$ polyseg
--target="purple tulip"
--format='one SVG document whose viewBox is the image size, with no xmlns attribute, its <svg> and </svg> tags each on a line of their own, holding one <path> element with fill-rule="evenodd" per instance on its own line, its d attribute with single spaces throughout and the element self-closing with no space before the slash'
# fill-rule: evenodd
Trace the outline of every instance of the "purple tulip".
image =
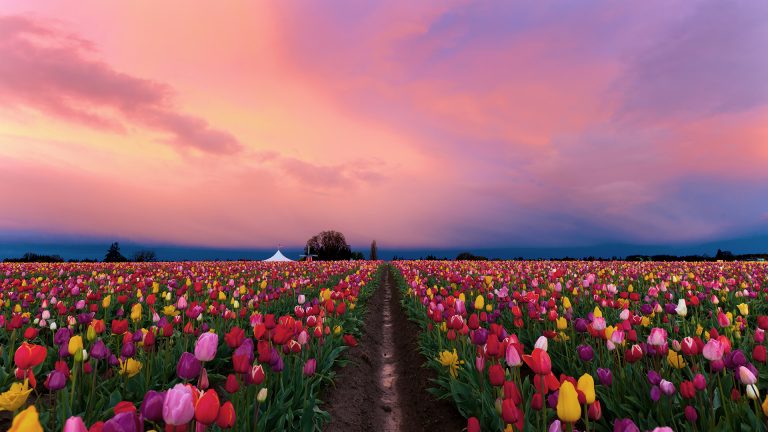
<svg viewBox="0 0 768 432">
<path fill-rule="evenodd" d="M 134 412 L 124 412 L 116 415 L 103 424 L 102 432 L 136 432 L 140 430 L 140 426 L 138 422 L 138 418 Z"/>
<path fill-rule="evenodd" d="M 658 385 L 653 385 L 650 391 L 650 397 L 652 401 L 656 402 L 660 399 L 661 395 L 661 390 Z"/>
<path fill-rule="evenodd" d="M 472 340 L 475 345 L 484 345 L 487 341 L 488 334 L 488 330 L 484 328 L 479 328 L 473 332 L 473 336 Z"/>
<path fill-rule="evenodd" d="M 556 409 L 559 396 L 559 390 L 556 391 L 551 393 L 547 396 L 547 405 L 552 409 Z"/>
<path fill-rule="evenodd" d="M 144 332 L 139 330 L 139 331 L 134 332 L 132 336 L 132 341 L 135 343 L 141 342 L 142 341 L 144 336 Z"/>
<path fill-rule="evenodd" d="M 126 358 L 130 358 L 134 356 L 136 352 L 136 348 L 134 343 L 132 342 L 128 342 L 123 345 L 121 352 L 121 357 L 125 359 Z"/>
<path fill-rule="evenodd" d="M 119 365 L 119 361 L 115 355 L 111 353 L 108 359 L 108 364 L 111 366 L 117 366 Z"/>
<path fill-rule="evenodd" d="M 588 325 L 588 321 L 583 318 L 577 318 L 575 321 L 574 326 L 574 330 L 575 328 L 576 332 L 583 333 L 587 331 Z"/>
<path fill-rule="evenodd" d="M 640 432 L 640 430 L 636 424 L 632 420 L 628 419 L 618 419 L 614 421 L 614 425 L 613 432 Z"/>
<path fill-rule="evenodd" d="M 166 393 L 150 390 L 145 395 L 140 408 L 141 415 L 147 420 L 157 423 L 163 421 L 163 406 Z"/>
<path fill-rule="evenodd" d="M 201 368 L 201 363 L 193 354 L 188 352 L 184 352 L 180 358 L 177 367 L 177 375 L 181 378 L 185 380 L 191 380 L 197 378 L 200 372 Z"/>
<path fill-rule="evenodd" d="M 67 381 L 66 375 L 58 370 L 55 369 L 48 374 L 45 383 L 45 387 L 49 390 L 53 392 L 63 389 L 66 385 Z"/>
<path fill-rule="evenodd" d="M 579 345 L 577 348 L 577 352 L 580 359 L 584 362 L 589 362 L 593 360 L 594 356 L 594 351 L 590 345 Z"/>
<path fill-rule="evenodd" d="M 597 371 L 597 375 L 600 382 L 603 386 L 611 386 L 612 382 L 612 373 L 610 369 L 604 368 L 598 368 Z"/>
<path fill-rule="evenodd" d="M 277 357 L 277 361 L 274 364 L 270 362 L 270 365 L 273 372 L 281 372 L 284 368 L 284 364 L 283 359 L 278 353 Z M 276 350 L 272 352 L 276 353 Z"/>
<path fill-rule="evenodd" d="M 647 374 L 648 381 L 653 385 L 658 385 L 661 381 L 661 377 L 659 373 L 653 370 L 650 370 Z"/>
<path fill-rule="evenodd" d="M 63 327 L 58 329 L 54 336 L 54 343 L 57 345 L 62 345 L 67 344 L 71 336 L 71 331 L 67 327 Z"/>
<path fill-rule="evenodd" d="M 101 339 L 98 339 L 93 345 L 90 352 L 90 356 L 95 359 L 99 360 L 103 360 L 109 357 L 110 354 L 109 350 Z"/>
</svg>

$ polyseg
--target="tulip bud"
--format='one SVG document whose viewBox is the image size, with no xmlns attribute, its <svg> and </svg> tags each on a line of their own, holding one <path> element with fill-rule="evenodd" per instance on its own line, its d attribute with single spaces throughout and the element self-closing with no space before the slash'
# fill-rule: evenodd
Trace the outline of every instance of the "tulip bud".
<svg viewBox="0 0 768 432">
<path fill-rule="evenodd" d="M 265 402 L 267 398 L 268 392 L 267 388 L 261 388 L 257 394 L 256 398 L 259 403 L 261 403 Z"/>
</svg>

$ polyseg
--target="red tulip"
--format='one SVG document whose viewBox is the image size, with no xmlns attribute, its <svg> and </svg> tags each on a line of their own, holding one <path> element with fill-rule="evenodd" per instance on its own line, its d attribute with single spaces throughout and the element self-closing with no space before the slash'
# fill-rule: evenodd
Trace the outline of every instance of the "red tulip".
<svg viewBox="0 0 768 432">
<path fill-rule="evenodd" d="M 35 367 L 43 362 L 48 354 L 45 346 L 30 344 L 25 341 L 16 351 L 14 355 L 14 362 L 18 368 L 24 370 Z"/>
<path fill-rule="evenodd" d="M 470 417 L 467 422 L 467 432 L 480 432 L 481 430 L 479 420 L 475 417 Z"/>
<path fill-rule="evenodd" d="M 236 417 L 235 411 L 233 406 L 231 402 L 227 401 L 220 407 L 216 421 L 217 426 L 222 429 L 227 429 L 232 428 L 235 423 Z"/>
<path fill-rule="evenodd" d="M 115 414 L 116 415 L 122 413 L 133 413 L 137 412 L 136 406 L 132 403 L 127 401 L 122 401 L 118 403 L 117 403 L 113 409 Z"/>
<path fill-rule="evenodd" d="M 226 344 L 232 349 L 239 347 L 242 343 L 245 337 L 245 334 L 244 330 L 236 326 L 231 329 L 224 337 Z"/>
<path fill-rule="evenodd" d="M 519 405 L 522 401 L 522 396 L 517 386 L 514 381 L 506 381 L 503 385 L 504 399 L 512 399 L 515 405 Z"/>
<path fill-rule="evenodd" d="M 349 334 L 345 334 L 343 337 L 343 342 L 344 340 L 345 345 L 352 347 L 358 346 L 357 345 L 357 341 L 353 335 Z"/>
<path fill-rule="evenodd" d="M 551 371 L 551 360 L 547 352 L 543 350 L 535 347 L 531 354 L 532 355 L 523 355 L 523 359 L 526 364 L 532 369 L 535 374 L 542 375 L 548 375 Z"/>
<path fill-rule="evenodd" d="M 231 374 L 229 374 L 226 381 L 225 385 L 225 389 L 228 393 L 232 394 L 237 392 L 238 391 L 240 387 L 235 375 Z"/>
<path fill-rule="evenodd" d="M 764 345 L 756 345 L 753 350 L 752 357 L 754 361 L 761 363 L 766 363 L 766 359 L 767 355 L 766 348 Z"/>
<path fill-rule="evenodd" d="M 505 423 L 514 423 L 518 421 L 518 418 L 521 414 L 518 408 L 511 399 L 504 399 L 502 403 L 502 417 Z"/>
<path fill-rule="evenodd" d="M 220 401 L 217 393 L 213 390 L 209 389 L 198 399 L 195 408 L 195 419 L 202 424 L 209 425 L 215 422 L 217 418 L 220 406 Z"/>
<path fill-rule="evenodd" d="M 502 366 L 498 364 L 494 364 L 489 367 L 489 377 L 491 385 L 496 386 L 503 386 L 505 379 L 505 374 L 504 370 Z"/>
<path fill-rule="evenodd" d="M 265 377 L 265 373 L 262 366 L 256 363 L 251 369 L 250 374 L 250 378 L 252 382 L 256 385 L 260 385 L 264 381 Z"/>
<path fill-rule="evenodd" d="M 595 400 L 595 402 L 594 402 L 588 406 L 588 415 L 591 420 L 596 421 L 600 420 L 602 416 L 602 412 L 601 405 L 599 400 Z"/>
<path fill-rule="evenodd" d="M 128 321 L 126 320 L 122 320 L 114 319 L 116 320 L 112 320 L 112 330 L 111 330 L 114 335 L 122 335 L 126 333 L 128 329 Z"/>
<path fill-rule="evenodd" d="M 25 330 L 24 334 L 24 338 L 28 340 L 34 339 L 38 334 L 39 330 L 33 327 L 29 327 Z"/>
</svg>

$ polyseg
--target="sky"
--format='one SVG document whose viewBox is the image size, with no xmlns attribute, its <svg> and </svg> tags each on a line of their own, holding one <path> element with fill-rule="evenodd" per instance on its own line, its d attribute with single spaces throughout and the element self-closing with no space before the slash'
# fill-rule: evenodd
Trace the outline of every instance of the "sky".
<svg viewBox="0 0 768 432">
<path fill-rule="evenodd" d="M 377 244 L 391 248 L 559 248 L 611 244 L 666 245 L 704 244 L 722 239 L 766 239 L 768 219 L 768 1 L 533 1 L 234 1 L 228 2 L 148 1 L 110 2 L 83 0 L 77 3 L 0 1 L 0 243 L 116 239 L 142 244 L 219 248 L 271 248 L 278 244 L 296 246 L 323 229 L 340 230 L 353 245 Z M 768 250 L 764 241 L 751 241 L 752 246 Z"/>
</svg>

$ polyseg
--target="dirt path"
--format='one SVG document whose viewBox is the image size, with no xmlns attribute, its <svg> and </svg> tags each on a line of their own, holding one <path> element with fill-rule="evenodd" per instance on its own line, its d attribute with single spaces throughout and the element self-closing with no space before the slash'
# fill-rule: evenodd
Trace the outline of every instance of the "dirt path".
<svg viewBox="0 0 768 432">
<path fill-rule="evenodd" d="M 418 326 L 408 320 L 400 304 L 400 293 L 395 284 L 391 269 L 382 273 L 382 280 L 378 290 L 369 301 L 364 333 L 358 346 L 350 350 L 347 355 L 351 362 L 337 374 L 335 385 L 326 396 L 326 408 L 331 416 L 331 422 L 326 428 L 326 432 L 347 431 L 399 431 L 412 432 L 428 430 L 459 431 L 467 424 L 449 401 L 437 401 L 426 391 L 434 374 L 422 367 L 425 359 L 418 353 Z"/>
</svg>

